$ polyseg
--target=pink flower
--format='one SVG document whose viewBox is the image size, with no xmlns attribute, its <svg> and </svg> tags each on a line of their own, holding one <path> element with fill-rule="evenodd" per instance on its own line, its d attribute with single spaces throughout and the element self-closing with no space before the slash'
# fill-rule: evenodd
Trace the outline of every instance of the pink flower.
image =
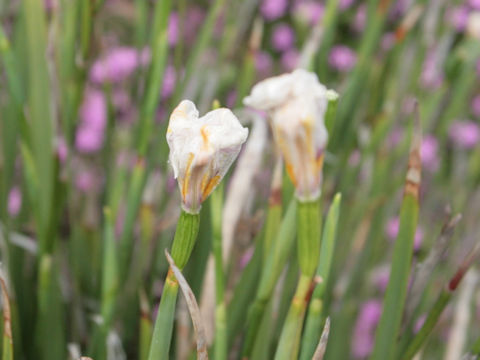
<svg viewBox="0 0 480 360">
<path fill-rule="evenodd" d="M 400 222 L 398 217 L 392 217 L 387 223 L 385 230 L 386 234 L 390 241 L 394 241 L 397 237 L 399 230 L 399 226 Z M 419 227 L 418 226 L 415 233 L 414 242 L 414 251 L 418 251 L 420 248 L 422 243 L 423 237 L 423 230 Z"/>
<path fill-rule="evenodd" d="M 255 65 L 257 72 L 263 76 L 268 75 L 271 71 L 273 62 L 271 57 L 268 53 L 263 51 L 260 51 L 255 53 Z"/>
<path fill-rule="evenodd" d="M 60 163 L 64 163 L 65 162 L 68 155 L 68 147 L 64 138 L 63 137 L 59 137 L 57 140 L 56 147 L 57 156 L 58 156 Z"/>
<path fill-rule="evenodd" d="M 418 333 L 423 326 L 427 317 L 427 315 L 425 314 L 423 314 L 419 317 L 418 317 L 414 325 L 414 332 L 415 334 Z"/>
<path fill-rule="evenodd" d="M 480 117 L 480 94 L 478 95 L 476 95 L 472 101 L 471 106 L 471 108 L 472 114 L 476 116 L 476 117 Z"/>
<path fill-rule="evenodd" d="M 8 197 L 7 211 L 11 217 L 16 217 L 19 213 L 21 209 L 22 201 L 22 194 L 20 189 L 18 186 L 14 186 L 10 191 Z"/>
<path fill-rule="evenodd" d="M 355 0 L 340 0 L 339 3 L 339 9 L 342 10 L 346 10 L 351 7 Z"/>
<path fill-rule="evenodd" d="M 286 51 L 292 47 L 295 41 L 295 34 L 292 28 L 288 25 L 284 23 L 275 26 L 273 30 L 272 39 L 272 44 L 273 48 L 279 51 Z"/>
<path fill-rule="evenodd" d="M 421 85 L 425 88 L 430 89 L 435 89 L 442 85 L 443 79 L 443 75 L 438 65 L 437 60 L 436 53 L 434 50 L 430 50 L 427 54 L 425 60 L 423 64 L 422 72 L 420 78 Z"/>
<path fill-rule="evenodd" d="M 447 10 L 446 15 L 447 21 L 454 27 L 456 31 L 461 32 L 465 30 L 468 21 L 469 13 L 469 9 L 465 6 L 457 6 L 459 7 L 450 8 Z"/>
<path fill-rule="evenodd" d="M 179 20 L 178 15 L 176 12 L 172 12 L 169 17 L 167 33 L 168 35 L 168 42 L 170 46 L 174 46 L 178 43 L 179 35 Z"/>
<path fill-rule="evenodd" d="M 470 149 L 476 146 L 480 140 L 480 126 L 476 122 L 470 121 L 460 121 L 455 123 L 450 127 L 449 132 L 449 136 L 455 145 L 461 148 Z"/>
<path fill-rule="evenodd" d="M 367 14 L 367 10 L 365 4 L 361 4 L 357 9 L 355 15 L 352 26 L 355 31 L 360 33 L 364 30 L 366 23 Z"/>
<path fill-rule="evenodd" d="M 78 190 L 79 190 L 83 192 L 88 192 L 94 189 L 96 186 L 98 182 L 96 177 L 93 171 L 87 170 L 81 170 L 77 175 L 75 180 L 75 184 Z"/>
<path fill-rule="evenodd" d="M 87 90 L 84 101 L 80 110 L 80 117 L 81 123 L 76 134 L 75 144 L 78 151 L 84 153 L 88 153 L 95 152 L 101 149 L 107 120 L 107 107 L 103 92 L 96 90 Z"/>
<path fill-rule="evenodd" d="M 374 343 L 375 332 L 382 313 L 382 305 L 380 301 L 376 300 L 370 300 L 363 304 L 362 304 L 354 329 L 352 349 L 352 353 L 355 358 L 365 358 L 371 353 Z"/>
<path fill-rule="evenodd" d="M 380 292 L 384 293 L 387 287 L 389 281 L 390 271 L 390 267 L 388 266 L 383 266 L 376 269 L 375 270 L 373 274 L 373 282 Z"/>
<path fill-rule="evenodd" d="M 166 69 L 164 75 L 162 87 L 162 96 L 163 98 L 167 98 L 171 96 L 175 88 L 176 80 L 176 74 L 175 69 L 173 66 L 169 65 Z"/>
<path fill-rule="evenodd" d="M 237 100 L 237 94 L 236 90 L 231 90 L 228 94 L 226 100 L 226 106 L 229 108 L 234 108 Z"/>
<path fill-rule="evenodd" d="M 313 1 L 303 1 L 296 4 L 294 12 L 297 17 L 310 25 L 314 25 L 323 18 L 324 12 L 324 4 Z"/>
<path fill-rule="evenodd" d="M 392 32 L 388 32 L 384 34 L 381 39 L 381 47 L 384 52 L 388 51 L 395 45 L 396 37 L 395 39 L 395 34 Z"/>
<path fill-rule="evenodd" d="M 283 67 L 286 71 L 290 71 L 294 70 L 297 66 L 299 61 L 300 56 L 299 52 L 295 49 L 290 49 L 283 54 L 281 58 L 281 62 Z"/>
<path fill-rule="evenodd" d="M 288 4 L 288 0 L 263 0 L 260 8 L 260 12 L 266 20 L 274 20 L 279 18 L 286 14 Z"/>
<path fill-rule="evenodd" d="M 133 73 L 139 66 L 143 66 L 149 63 L 150 59 L 150 53 L 149 49 L 145 49 L 139 53 L 137 49 L 128 47 L 119 47 L 113 49 L 103 58 L 95 62 L 90 70 L 90 78 L 93 83 L 101 83 L 108 82 L 117 83 L 122 81 Z"/>
<path fill-rule="evenodd" d="M 436 138 L 432 135 L 426 135 L 422 141 L 422 143 L 420 151 L 422 163 L 425 168 L 431 171 L 435 171 L 438 167 L 439 163 L 438 154 L 437 156 L 438 148 L 438 142 Z"/>
<path fill-rule="evenodd" d="M 469 6 L 473 9 L 479 11 L 480 9 L 480 0 L 469 0 L 468 3 Z"/>
<path fill-rule="evenodd" d="M 338 45 L 333 47 L 329 55 L 329 63 L 331 67 L 341 72 L 345 72 L 351 70 L 355 66 L 356 60 L 356 55 L 354 51 L 348 47 L 342 45 Z"/>
</svg>

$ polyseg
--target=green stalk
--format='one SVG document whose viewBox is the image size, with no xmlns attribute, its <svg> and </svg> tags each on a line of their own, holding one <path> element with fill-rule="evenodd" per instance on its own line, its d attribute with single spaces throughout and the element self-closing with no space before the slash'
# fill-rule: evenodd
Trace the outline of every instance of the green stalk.
<svg viewBox="0 0 480 360">
<path fill-rule="evenodd" d="M 150 309 L 146 295 L 142 289 L 140 292 L 140 319 L 139 352 L 139 360 L 147 360 L 148 358 L 149 351 L 152 334 L 152 325 Z"/>
<path fill-rule="evenodd" d="M 13 360 L 13 344 L 12 327 L 11 320 L 10 301 L 8 292 L 7 287 L 3 273 L 0 273 L 0 283 L 2 296 L 3 318 L 3 332 L 2 355 L 2 360 Z"/>
<path fill-rule="evenodd" d="M 225 276 L 223 267 L 222 248 L 222 227 L 223 191 L 224 187 L 223 181 L 211 195 L 211 203 L 210 205 L 213 237 L 213 245 L 212 243 L 215 263 L 215 281 L 216 299 L 215 322 L 215 347 L 214 358 L 218 360 L 227 359 L 227 327 L 225 293 Z"/>
<path fill-rule="evenodd" d="M 297 218 L 298 224 L 298 239 L 297 243 L 298 247 L 298 253 L 299 263 L 302 274 L 303 274 L 311 279 L 317 267 L 320 253 L 321 237 L 321 220 L 320 201 L 318 200 L 304 202 L 304 201 L 297 200 L 298 204 L 298 214 Z"/>
<path fill-rule="evenodd" d="M 178 282 L 171 269 L 169 269 L 166 279 L 158 312 L 153 334 L 148 358 L 149 360 L 168 359 L 173 328 L 176 302 L 179 287 Z M 190 214 L 182 210 L 178 223 L 172 246 L 172 258 L 180 270 L 184 268 L 191 254 L 198 234 L 200 214 Z"/>
<path fill-rule="evenodd" d="M 317 66 L 319 78 L 322 82 L 327 80 L 327 73 L 328 66 L 327 61 L 329 52 L 334 40 L 339 10 L 338 4 L 340 0 L 328 0 L 326 6 L 325 13 L 321 21 L 323 22 L 322 26 L 324 30 L 321 43 L 318 52 L 318 66 Z"/>
<path fill-rule="evenodd" d="M 392 359 L 395 354 L 398 336 L 401 324 L 402 316 L 406 298 L 413 251 L 413 244 L 417 225 L 419 208 L 418 200 L 421 172 L 420 152 L 421 140 L 421 127 L 417 111 L 417 115 L 411 147 L 408 167 L 405 185 L 405 192 L 400 212 L 400 222 L 398 235 L 395 242 L 389 282 L 387 287 L 384 301 L 382 314 L 376 334 L 375 344 L 371 359 L 375 360 L 380 359 L 384 360 Z"/>
<path fill-rule="evenodd" d="M 247 322 L 248 326 L 246 337 L 242 353 L 242 358 L 249 358 L 251 354 L 263 314 L 274 290 L 277 281 L 285 265 L 294 244 L 296 229 L 297 201 L 293 198 L 289 205 L 286 213 L 279 228 L 276 240 L 272 245 L 272 248 L 263 267 L 256 296 L 254 301 L 250 306 Z"/>
<path fill-rule="evenodd" d="M 294 360 L 298 358 L 299 349 L 304 317 L 309 299 L 308 298 L 311 282 L 311 277 L 302 273 L 299 282 L 283 327 L 281 335 L 276 352 L 275 357 L 276 360 Z"/>
<path fill-rule="evenodd" d="M 313 355 L 322 331 L 322 322 L 323 298 L 328 282 L 332 259 L 335 245 L 338 222 L 340 212 L 341 194 L 337 193 L 334 198 L 328 213 L 323 233 L 322 240 L 319 263 L 315 278 L 319 281 L 313 293 L 311 301 L 308 310 L 304 334 L 302 338 L 301 354 L 300 359 L 303 360 L 311 359 Z"/>
</svg>

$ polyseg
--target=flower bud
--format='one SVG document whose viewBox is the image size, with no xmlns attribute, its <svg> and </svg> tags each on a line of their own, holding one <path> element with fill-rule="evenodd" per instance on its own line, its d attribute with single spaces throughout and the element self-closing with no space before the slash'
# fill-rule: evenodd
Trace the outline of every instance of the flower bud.
<svg viewBox="0 0 480 360">
<path fill-rule="evenodd" d="M 174 175 L 178 182 L 182 198 L 182 206 L 186 212 L 194 214 L 199 212 L 202 203 L 220 182 L 237 156 L 248 135 L 248 129 L 241 126 L 237 118 L 229 109 L 223 108 L 213 110 L 201 118 L 193 102 L 184 99 L 175 109 L 171 115 L 167 132 L 167 140 L 170 150 L 169 160 L 174 170 Z"/>
<path fill-rule="evenodd" d="M 257 109 L 268 111 L 270 115 L 273 134 L 276 142 L 282 152 L 286 165 L 287 172 L 296 188 L 296 197 L 303 201 L 316 200 L 320 195 L 320 190 L 322 179 L 323 158 L 328 136 L 324 120 L 329 99 L 336 96 L 335 92 L 329 90 L 319 82 L 316 75 L 301 69 L 297 69 L 291 73 L 270 78 L 263 81 L 254 86 L 250 95 L 244 99 L 244 104 Z"/>
</svg>

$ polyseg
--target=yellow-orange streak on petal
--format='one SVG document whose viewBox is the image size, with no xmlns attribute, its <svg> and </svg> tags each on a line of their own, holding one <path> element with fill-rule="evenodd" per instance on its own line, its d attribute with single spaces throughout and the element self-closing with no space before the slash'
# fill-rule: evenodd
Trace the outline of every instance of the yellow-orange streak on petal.
<svg viewBox="0 0 480 360">
<path fill-rule="evenodd" d="M 205 188 L 202 187 L 202 201 L 206 199 L 208 197 L 215 187 L 220 181 L 220 177 L 221 176 L 217 175 L 212 178 L 211 178 L 209 182 L 207 183 Z"/>
<path fill-rule="evenodd" d="M 297 184 L 297 182 L 294 171 L 292 163 L 286 162 L 286 170 L 294 186 L 298 185 Z"/>
<path fill-rule="evenodd" d="M 203 143 L 202 149 L 207 150 L 209 146 L 208 132 L 206 128 L 206 125 L 205 125 L 201 127 L 200 132 L 202 137 Z"/>
<path fill-rule="evenodd" d="M 315 152 L 313 144 L 312 129 L 312 118 L 309 117 L 305 119 L 302 122 L 304 129 L 306 138 L 305 139 L 306 146 L 308 151 L 311 158 L 314 158 L 314 154 Z"/>
<path fill-rule="evenodd" d="M 324 159 L 324 155 L 322 152 L 316 159 L 315 163 L 317 172 L 320 172 L 323 166 Z"/>
<path fill-rule="evenodd" d="M 185 201 L 187 193 L 191 175 L 191 166 L 194 158 L 194 154 L 193 153 L 189 153 L 189 157 L 187 161 L 186 169 L 185 173 L 185 177 L 183 181 L 182 188 L 182 197 Z"/>
</svg>

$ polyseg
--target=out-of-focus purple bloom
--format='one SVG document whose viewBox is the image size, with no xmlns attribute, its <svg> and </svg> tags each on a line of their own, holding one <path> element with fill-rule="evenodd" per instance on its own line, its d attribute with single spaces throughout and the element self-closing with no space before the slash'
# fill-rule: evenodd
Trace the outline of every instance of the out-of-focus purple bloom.
<svg viewBox="0 0 480 360">
<path fill-rule="evenodd" d="M 439 163 L 438 154 L 438 141 L 434 136 L 429 134 L 423 138 L 420 151 L 422 164 L 425 168 L 431 171 L 435 171 L 438 167 Z"/>
<path fill-rule="evenodd" d="M 77 189 L 83 192 L 87 192 L 93 190 L 96 186 L 98 184 L 98 180 L 95 174 L 90 170 L 82 170 L 76 175 L 75 182 Z"/>
<path fill-rule="evenodd" d="M 285 51 L 290 49 L 293 45 L 295 41 L 295 34 L 292 28 L 288 25 L 284 23 L 276 25 L 273 31 L 271 40 L 273 48 L 279 51 Z"/>
<path fill-rule="evenodd" d="M 68 155 L 68 147 L 66 142 L 64 138 L 63 137 L 60 137 L 57 139 L 56 148 L 57 155 L 61 164 L 65 162 Z"/>
<path fill-rule="evenodd" d="M 262 76 L 268 75 L 271 71 L 273 62 L 271 57 L 267 52 L 261 51 L 259 51 L 255 53 L 255 66 L 258 73 Z"/>
<path fill-rule="evenodd" d="M 468 3 L 469 6 L 473 9 L 479 11 L 480 9 L 480 0 L 469 0 Z"/>
<path fill-rule="evenodd" d="M 271 21 L 279 18 L 286 14 L 288 4 L 288 0 L 263 0 L 260 6 L 260 12 L 265 19 Z"/>
<path fill-rule="evenodd" d="M 298 63 L 300 58 L 300 54 L 296 49 L 292 48 L 284 53 L 281 58 L 281 63 L 284 69 L 289 72 L 295 69 L 298 65 Z"/>
<path fill-rule="evenodd" d="M 476 116 L 476 117 L 480 117 L 480 93 L 479 95 L 475 96 L 473 100 L 472 101 L 471 108 L 472 114 Z"/>
<path fill-rule="evenodd" d="M 354 328 L 352 351 L 353 357 L 360 359 L 367 357 L 371 352 L 373 348 L 374 342 L 375 330 L 379 322 L 382 310 L 382 305 L 380 301 L 376 300 L 370 300 L 362 305 Z"/>
<path fill-rule="evenodd" d="M 88 153 L 97 151 L 103 146 L 103 138 L 106 125 L 107 108 L 105 99 L 103 93 L 97 90 L 88 90 L 80 110 L 80 115 L 81 123 L 77 131 L 75 143 L 77 150 L 80 152 Z"/>
<path fill-rule="evenodd" d="M 175 69 L 173 66 L 169 65 L 166 69 L 164 75 L 162 89 L 162 96 L 163 98 L 167 98 L 171 96 L 175 88 L 176 80 L 176 74 Z"/>
<path fill-rule="evenodd" d="M 365 4 L 361 4 L 357 9 L 354 18 L 353 24 L 352 26 L 355 31 L 361 33 L 365 28 L 367 16 L 367 10 Z"/>
<path fill-rule="evenodd" d="M 422 72 L 420 77 L 421 85 L 426 88 L 431 89 L 437 88 L 442 85 L 443 79 L 443 75 L 438 66 L 437 62 L 436 53 L 434 50 L 430 50 L 427 54 L 423 66 Z"/>
<path fill-rule="evenodd" d="M 297 3 L 294 10 L 295 16 L 299 19 L 305 22 L 310 25 L 314 25 L 323 18 L 325 8 L 323 3 L 312 1 L 302 1 Z"/>
<path fill-rule="evenodd" d="M 404 133 L 402 129 L 400 128 L 394 128 L 390 133 L 387 138 L 387 140 L 386 142 L 390 148 L 394 148 L 395 147 L 399 144 L 403 137 Z"/>
<path fill-rule="evenodd" d="M 237 98 L 237 94 L 236 90 L 231 90 L 228 94 L 226 100 L 226 106 L 229 108 L 234 108 L 236 103 Z"/>
<path fill-rule="evenodd" d="M 393 20 L 393 21 L 398 19 L 405 15 L 406 12 L 411 1 L 407 0 L 396 0 L 393 4 L 390 10 L 389 15 L 389 19 Z"/>
<path fill-rule="evenodd" d="M 414 325 L 414 329 L 413 330 L 415 334 L 418 333 L 424 324 L 427 317 L 427 315 L 426 314 L 422 314 L 416 321 Z"/>
<path fill-rule="evenodd" d="M 171 173 L 167 178 L 166 185 L 166 189 L 168 194 L 169 193 L 174 192 L 177 187 L 177 182 L 175 178 Z"/>
<path fill-rule="evenodd" d="M 398 217 L 392 217 L 387 223 L 385 230 L 386 234 L 390 241 L 394 241 L 398 235 L 400 222 Z M 420 249 L 422 243 L 423 237 L 423 230 L 419 227 L 418 226 L 415 233 L 414 242 L 414 250 L 417 251 Z"/>
<path fill-rule="evenodd" d="M 348 162 L 349 166 L 355 167 L 359 165 L 361 157 L 361 153 L 360 150 L 356 149 L 350 154 L 350 156 Z"/>
<path fill-rule="evenodd" d="M 341 72 L 345 72 L 351 70 L 355 66 L 356 60 L 356 55 L 354 51 L 348 47 L 343 45 L 338 45 L 333 47 L 329 55 L 329 63 L 331 67 Z"/>
<path fill-rule="evenodd" d="M 467 6 L 459 6 L 457 7 L 449 8 L 446 13 L 446 18 L 449 23 L 454 27 L 456 31 L 461 32 L 465 30 L 468 20 L 469 14 L 469 10 Z"/>
<path fill-rule="evenodd" d="M 46 11 L 48 12 L 54 9 L 56 4 L 55 4 L 54 0 L 44 0 L 44 6 Z"/>
<path fill-rule="evenodd" d="M 113 49 L 103 58 L 95 62 L 90 70 L 90 79 L 92 82 L 100 84 L 106 82 L 117 83 L 122 81 L 133 73 L 139 66 L 143 66 L 149 63 L 150 59 L 150 53 L 149 49 L 145 49 L 140 52 L 137 49 L 129 47 L 119 47 Z"/>
<path fill-rule="evenodd" d="M 174 46 L 178 43 L 179 35 L 179 20 L 178 13 L 176 12 L 172 12 L 169 17 L 168 24 L 167 35 L 168 33 L 168 42 L 170 46 Z"/>
<path fill-rule="evenodd" d="M 396 39 L 395 34 L 391 32 L 388 32 L 384 34 L 381 39 L 381 47 L 383 51 L 388 51 L 394 46 Z"/>
<path fill-rule="evenodd" d="M 18 186 L 14 186 L 10 191 L 8 197 L 7 211 L 11 217 L 16 217 L 19 213 L 21 209 L 22 201 L 22 194 L 20 189 Z"/>
<path fill-rule="evenodd" d="M 455 123 L 450 127 L 449 132 L 450 139 L 454 142 L 453 143 L 459 147 L 466 149 L 470 149 L 474 147 L 479 143 L 480 139 L 480 126 L 476 122 L 470 121 L 460 121 Z"/>
<path fill-rule="evenodd" d="M 253 255 L 254 250 L 253 247 L 251 247 L 247 249 L 241 257 L 240 260 L 240 264 L 239 262 L 240 269 L 244 269 L 251 259 Z"/>
<path fill-rule="evenodd" d="M 373 284 L 377 287 L 380 292 L 384 293 L 387 287 L 389 281 L 390 271 L 390 267 L 388 266 L 382 266 L 374 270 L 373 277 Z"/>
<path fill-rule="evenodd" d="M 346 10 L 352 6 L 355 1 L 356 0 L 340 0 L 339 3 L 339 9 L 343 11 L 344 10 Z"/>
</svg>

